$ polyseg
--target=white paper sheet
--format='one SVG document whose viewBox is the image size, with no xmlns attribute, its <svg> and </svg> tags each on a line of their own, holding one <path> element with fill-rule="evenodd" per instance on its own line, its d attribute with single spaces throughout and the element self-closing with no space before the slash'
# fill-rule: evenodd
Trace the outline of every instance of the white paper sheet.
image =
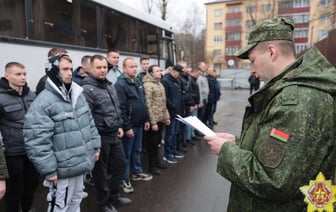
<svg viewBox="0 0 336 212">
<path fill-rule="evenodd" d="M 215 135 L 215 132 L 214 132 L 209 128 L 201 121 L 195 116 L 182 117 L 179 115 L 177 115 L 176 119 L 181 122 L 194 128 L 200 132 L 205 135 L 211 135 L 209 136 Z"/>
</svg>

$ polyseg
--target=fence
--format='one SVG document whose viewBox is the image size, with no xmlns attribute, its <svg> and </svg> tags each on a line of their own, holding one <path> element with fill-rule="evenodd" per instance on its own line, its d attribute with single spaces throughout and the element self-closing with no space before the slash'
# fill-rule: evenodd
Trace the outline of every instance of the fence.
<svg viewBox="0 0 336 212">
<path fill-rule="evenodd" d="M 221 72 L 220 78 L 217 79 L 221 82 L 221 87 L 229 88 L 233 90 L 233 89 L 240 88 L 249 88 L 248 78 L 250 74 L 250 70 L 248 69 L 222 69 Z"/>
</svg>

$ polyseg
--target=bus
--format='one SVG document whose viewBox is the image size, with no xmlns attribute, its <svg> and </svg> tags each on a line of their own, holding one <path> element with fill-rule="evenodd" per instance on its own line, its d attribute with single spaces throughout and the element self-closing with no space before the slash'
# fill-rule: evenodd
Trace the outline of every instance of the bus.
<svg viewBox="0 0 336 212">
<path fill-rule="evenodd" d="M 16 61 L 25 65 L 27 73 L 27 81 L 30 88 L 34 91 L 38 81 L 45 73 L 45 67 L 48 51 L 54 47 L 60 47 L 66 49 L 73 62 L 74 69 L 78 67 L 82 56 L 87 55 L 101 54 L 105 56 L 108 49 L 117 49 L 120 53 L 120 66 L 124 57 L 129 57 L 140 58 L 141 55 L 146 55 L 150 57 L 150 64 L 158 64 L 163 70 L 166 66 L 166 63 L 175 64 L 176 60 L 174 34 L 171 25 L 164 21 L 147 13 L 139 11 L 122 3 L 117 0 L 0 0 L 0 74 L 4 77 L 4 68 L 5 64 L 11 61 Z"/>
</svg>

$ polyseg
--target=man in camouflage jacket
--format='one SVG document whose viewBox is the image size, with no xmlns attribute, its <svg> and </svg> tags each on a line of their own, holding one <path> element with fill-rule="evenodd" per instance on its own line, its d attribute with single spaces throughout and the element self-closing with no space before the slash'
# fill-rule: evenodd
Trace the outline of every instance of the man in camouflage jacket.
<svg viewBox="0 0 336 212">
<path fill-rule="evenodd" d="M 307 206 L 304 200 L 304 196 L 300 191 L 300 187 L 307 185 L 310 180 L 314 180 L 319 172 L 323 173 L 326 179 L 333 180 L 335 171 L 336 150 L 335 145 L 335 102 L 333 97 L 336 93 L 336 70 L 316 48 L 310 48 L 301 58 L 295 59 L 293 38 L 294 24 L 291 19 L 283 18 L 268 19 L 253 27 L 249 39 L 248 46 L 240 50 L 236 55 L 241 58 L 250 60 L 252 69 L 265 82 L 264 86 L 249 98 L 250 106 L 246 107 L 240 139 L 236 139 L 232 134 L 224 133 L 218 133 L 214 136 L 205 137 L 214 153 L 219 155 L 217 167 L 218 173 L 230 181 L 231 187 L 228 211 L 238 212 L 243 211 L 274 212 L 279 211 L 305 211 Z"/>
</svg>

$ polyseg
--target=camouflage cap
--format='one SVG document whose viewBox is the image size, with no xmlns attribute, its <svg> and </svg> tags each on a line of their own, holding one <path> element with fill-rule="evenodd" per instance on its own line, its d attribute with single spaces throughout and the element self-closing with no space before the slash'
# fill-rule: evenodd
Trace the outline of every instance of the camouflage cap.
<svg viewBox="0 0 336 212">
<path fill-rule="evenodd" d="M 274 40 L 285 40 L 294 41 L 293 30 L 294 32 L 294 22 L 292 19 L 288 18 L 281 17 L 281 18 L 268 19 L 252 27 L 252 28 L 249 35 L 248 44 L 247 46 L 241 49 L 237 52 L 236 51 L 235 56 L 237 56 L 242 59 L 248 59 L 248 52 L 254 48 L 258 43 L 258 42 Z"/>
</svg>

